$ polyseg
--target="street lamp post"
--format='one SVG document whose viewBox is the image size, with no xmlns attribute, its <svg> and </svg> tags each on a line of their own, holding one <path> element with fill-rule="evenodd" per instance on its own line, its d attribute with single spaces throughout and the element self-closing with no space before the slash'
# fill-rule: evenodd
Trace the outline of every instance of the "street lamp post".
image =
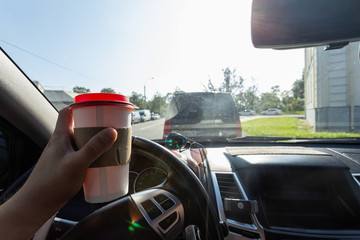
<svg viewBox="0 0 360 240">
<path fill-rule="evenodd" d="M 144 87 L 144 109 L 146 109 L 146 83 L 148 80 L 152 80 L 155 78 L 151 77 L 150 79 L 145 80 Z"/>
<path fill-rule="evenodd" d="M 144 109 L 146 109 L 146 85 L 144 85 Z M 145 83 L 146 83 L 146 82 L 145 81 Z"/>
</svg>

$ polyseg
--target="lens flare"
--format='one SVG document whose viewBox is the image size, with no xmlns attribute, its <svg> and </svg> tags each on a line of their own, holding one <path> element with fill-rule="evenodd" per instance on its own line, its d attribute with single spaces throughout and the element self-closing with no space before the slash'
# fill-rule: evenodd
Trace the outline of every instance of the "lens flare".
<svg viewBox="0 0 360 240">
<path fill-rule="evenodd" d="M 143 229 L 143 227 L 139 224 L 135 222 L 130 223 L 133 225 L 131 226 L 135 226 L 134 227 Z"/>
<path fill-rule="evenodd" d="M 128 228 L 129 231 L 135 231 L 137 227 L 139 229 L 144 229 L 146 228 L 142 226 L 138 223 L 134 221 L 127 221 L 130 226 Z"/>
</svg>

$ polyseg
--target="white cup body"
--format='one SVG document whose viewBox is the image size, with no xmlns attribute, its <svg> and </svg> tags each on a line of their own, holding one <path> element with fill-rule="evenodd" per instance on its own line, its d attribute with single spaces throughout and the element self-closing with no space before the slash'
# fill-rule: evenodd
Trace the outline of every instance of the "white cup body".
<svg viewBox="0 0 360 240">
<path fill-rule="evenodd" d="M 111 201 L 121 197 L 127 194 L 128 190 L 129 163 L 124 165 L 88 168 L 83 185 L 85 200 L 90 203 L 99 203 Z M 100 127 L 127 128 L 131 127 L 131 108 L 117 104 L 112 105 L 94 105 L 74 107 L 72 111 L 74 119 L 74 128 Z"/>
</svg>

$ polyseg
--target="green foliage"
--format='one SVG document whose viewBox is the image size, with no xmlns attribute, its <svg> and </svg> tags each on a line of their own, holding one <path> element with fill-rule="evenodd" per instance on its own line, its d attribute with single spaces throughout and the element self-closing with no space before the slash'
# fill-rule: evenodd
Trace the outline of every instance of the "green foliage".
<svg viewBox="0 0 360 240">
<path fill-rule="evenodd" d="M 290 91 L 286 91 L 282 92 L 282 110 L 285 111 L 303 111 L 304 109 L 304 78 L 295 81 L 292 86 L 291 93 Z"/>
<path fill-rule="evenodd" d="M 304 78 L 296 80 L 293 84 L 292 90 L 294 98 L 297 98 L 304 99 Z"/>
<path fill-rule="evenodd" d="M 289 112 L 304 111 L 304 78 L 294 81 L 291 91 L 285 91 L 281 92 L 279 85 L 272 86 L 270 92 L 261 93 L 259 97 L 258 87 L 252 78 L 252 84 L 244 90 L 244 79 L 236 74 L 236 69 L 231 70 L 228 66 L 224 69 L 222 69 L 223 75 L 223 79 L 220 86 L 215 86 L 212 82 L 211 78 L 208 79 L 207 85 L 203 85 L 204 91 L 209 92 L 229 92 L 234 98 L 236 106 L 239 111 L 246 109 L 252 109 L 259 113 L 260 112 L 270 108 L 277 108 L 281 109 L 285 112 Z M 152 112 L 159 113 L 163 116 L 165 115 L 168 103 L 173 95 L 173 94 L 185 92 L 178 87 L 177 86 L 173 93 L 168 93 L 164 96 L 161 96 L 160 93 L 156 93 L 151 100 L 146 101 L 146 108 Z M 130 101 L 140 109 L 144 109 L 145 103 L 144 95 L 134 92 L 133 91 L 130 97 Z"/>
<path fill-rule="evenodd" d="M 176 87 L 174 93 L 173 94 L 179 93 L 183 93 L 185 92 L 178 87 Z"/>
<path fill-rule="evenodd" d="M 248 87 L 244 93 L 243 95 L 244 105 L 245 106 L 244 109 L 250 109 L 252 110 L 259 111 L 259 109 L 257 109 L 257 107 L 260 101 L 259 97 L 257 95 L 258 89 L 256 85 L 251 85 L 253 86 Z"/>
<path fill-rule="evenodd" d="M 244 80 L 241 76 L 237 76 L 236 71 L 236 69 L 230 70 L 229 66 L 228 68 L 222 69 L 224 78 L 222 83 L 220 87 L 215 87 L 209 77 L 207 86 L 204 86 L 204 90 L 208 92 L 208 91 L 215 92 L 225 92 L 230 93 L 234 96 L 238 95 L 239 94 L 243 91 L 243 84 Z"/>
<path fill-rule="evenodd" d="M 280 91 L 280 86 L 278 85 L 273 86 L 271 88 L 271 92 L 277 96 L 279 95 Z"/>
<path fill-rule="evenodd" d="M 101 93 L 111 93 L 115 94 L 116 93 L 114 89 L 110 88 L 103 88 L 101 91 Z"/>
<path fill-rule="evenodd" d="M 219 92 L 225 92 L 230 93 L 234 96 L 240 92 L 242 92 L 244 87 L 243 86 L 244 79 L 240 76 L 237 76 L 236 73 L 236 69 L 233 69 L 232 72 L 228 66 L 227 68 L 226 68 L 222 70 L 223 72 L 224 79 L 222 85 L 218 88 Z"/>
<path fill-rule="evenodd" d="M 260 97 L 260 103 L 259 105 L 260 111 L 263 111 L 270 108 L 280 108 L 281 104 L 280 98 L 278 97 L 276 92 L 272 91 L 274 92 L 270 92 L 262 93 Z"/>
<path fill-rule="evenodd" d="M 85 93 L 90 93 L 90 89 L 84 87 L 76 86 L 74 87 L 73 88 L 73 92 L 82 94 Z"/>
<path fill-rule="evenodd" d="M 144 109 L 144 96 L 142 94 L 134 92 L 133 91 L 129 98 L 130 102 L 134 104 L 134 105 L 140 109 Z"/>
<path fill-rule="evenodd" d="M 254 84 L 246 89 L 245 91 L 241 92 L 235 96 L 236 103 L 238 110 L 250 109 L 252 110 L 259 111 L 259 104 L 260 100 L 258 96 L 258 87 Z"/>
<path fill-rule="evenodd" d="M 205 86 L 205 91 L 207 91 L 207 90 L 212 92 L 216 92 L 217 91 L 213 84 L 212 83 L 210 77 L 208 80 L 207 89 Z"/>
<path fill-rule="evenodd" d="M 166 101 L 166 96 L 162 96 L 161 94 L 157 92 L 150 101 L 147 102 L 147 107 L 151 112 L 158 113 L 163 117 L 165 116 L 168 105 L 168 104 Z"/>
<path fill-rule="evenodd" d="M 153 113 L 158 113 L 163 117 L 165 116 L 168 105 L 167 100 L 167 94 L 166 96 L 162 96 L 158 91 L 153 97 L 152 99 L 146 102 L 146 109 L 148 109 Z M 138 109 L 144 109 L 144 97 L 141 93 L 132 92 L 132 93 L 129 98 L 130 102 L 134 104 Z"/>
<path fill-rule="evenodd" d="M 263 111 L 270 108 L 278 108 L 284 111 L 304 111 L 304 78 L 295 81 L 291 91 L 285 91 L 281 93 L 279 85 L 272 86 L 270 92 L 261 93 L 260 97 L 258 94 L 258 87 L 254 83 L 245 90 L 244 89 L 244 79 L 236 74 L 236 69 L 231 70 L 228 67 L 222 70 L 224 78 L 220 86 L 216 88 L 209 77 L 206 87 L 204 84 L 204 91 L 217 92 L 227 92 L 232 94 L 233 96 L 238 110 L 251 109 L 257 112 Z"/>
<path fill-rule="evenodd" d="M 292 101 L 293 103 L 293 98 L 291 94 L 291 91 L 285 90 L 287 91 L 283 91 L 281 94 L 282 102 L 281 100 L 282 105 L 282 109 L 284 112 L 293 111 L 293 106 Z"/>
</svg>

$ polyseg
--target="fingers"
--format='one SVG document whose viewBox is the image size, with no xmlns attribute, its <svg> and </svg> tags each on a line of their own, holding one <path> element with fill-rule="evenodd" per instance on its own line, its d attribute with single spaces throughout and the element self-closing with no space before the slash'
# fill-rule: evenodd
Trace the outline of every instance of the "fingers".
<svg viewBox="0 0 360 240">
<path fill-rule="evenodd" d="M 72 114 L 69 110 L 69 106 L 67 106 L 61 110 L 60 111 L 58 117 L 58 119 L 56 125 L 55 132 L 66 132 L 71 133 L 73 124 L 73 119 Z"/>
<path fill-rule="evenodd" d="M 117 138 L 117 133 L 115 129 L 111 128 L 108 128 L 101 131 L 91 138 L 76 154 L 76 158 L 80 158 L 77 161 L 81 162 L 83 164 L 88 167 L 88 166 L 110 148 L 113 144 Z"/>
</svg>

